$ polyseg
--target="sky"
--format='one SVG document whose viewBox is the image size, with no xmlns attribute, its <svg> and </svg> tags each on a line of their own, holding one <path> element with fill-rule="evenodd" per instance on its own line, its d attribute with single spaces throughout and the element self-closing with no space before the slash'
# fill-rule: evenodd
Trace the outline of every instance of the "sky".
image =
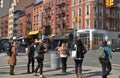
<svg viewBox="0 0 120 78">
<path fill-rule="evenodd" d="M 37 3 L 41 1 L 43 0 L 36 0 L 36 4 Z"/>
</svg>

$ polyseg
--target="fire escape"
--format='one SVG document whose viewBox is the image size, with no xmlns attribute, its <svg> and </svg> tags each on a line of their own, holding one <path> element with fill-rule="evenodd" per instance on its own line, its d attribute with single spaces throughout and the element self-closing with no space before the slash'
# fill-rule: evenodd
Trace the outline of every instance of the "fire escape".
<svg viewBox="0 0 120 78">
<path fill-rule="evenodd" d="M 47 36 L 51 34 L 51 26 L 50 28 L 51 24 L 51 16 L 52 18 L 51 14 L 52 10 L 51 12 L 51 3 L 46 3 L 44 6 L 44 12 L 43 17 L 44 15 L 43 28 L 43 35 Z"/>
<path fill-rule="evenodd" d="M 25 35 L 27 35 L 31 30 L 32 32 L 32 25 L 31 14 L 29 12 L 26 16 L 26 22 Z"/>
<path fill-rule="evenodd" d="M 69 16 L 68 12 L 69 14 L 68 5 L 69 5 L 67 1 L 65 0 L 57 0 L 56 5 L 56 23 L 57 35 L 63 36 L 64 35 L 67 33 L 68 26 L 69 20 Z"/>
</svg>

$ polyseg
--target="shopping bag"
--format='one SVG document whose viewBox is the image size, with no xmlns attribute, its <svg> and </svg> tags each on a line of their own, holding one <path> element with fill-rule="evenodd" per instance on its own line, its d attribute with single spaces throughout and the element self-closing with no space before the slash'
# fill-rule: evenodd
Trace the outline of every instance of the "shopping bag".
<svg viewBox="0 0 120 78">
<path fill-rule="evenodd" d="M 75 50 L 73 50 L 71 56 L 71 58 L 74 58 L 72 59 L 76 58 L 77 55 L 77 51 Z"/>
</svg>

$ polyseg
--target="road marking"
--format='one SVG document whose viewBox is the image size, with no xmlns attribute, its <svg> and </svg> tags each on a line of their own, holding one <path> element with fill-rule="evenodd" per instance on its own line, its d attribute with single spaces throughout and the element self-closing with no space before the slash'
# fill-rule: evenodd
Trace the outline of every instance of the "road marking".
<svg viewBox="0 0 120 78">
<path fill-rule="evenodd" d="M 112 65 L 118 67 L 120 67 L 120 65 L 118 64 L 113 63 Z"/>
</svg>

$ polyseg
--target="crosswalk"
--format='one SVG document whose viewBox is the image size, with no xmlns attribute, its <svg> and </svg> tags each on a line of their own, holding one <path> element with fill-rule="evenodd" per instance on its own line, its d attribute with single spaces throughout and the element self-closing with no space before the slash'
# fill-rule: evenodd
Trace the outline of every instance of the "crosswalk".
<svg viewBox="0 0 120 78">
<path fill-rule="evenodd" d="M 120 65 L 118 64 L 113 63 L 112 66 L 113 69 L 120 70 Z"/>
</svg>

